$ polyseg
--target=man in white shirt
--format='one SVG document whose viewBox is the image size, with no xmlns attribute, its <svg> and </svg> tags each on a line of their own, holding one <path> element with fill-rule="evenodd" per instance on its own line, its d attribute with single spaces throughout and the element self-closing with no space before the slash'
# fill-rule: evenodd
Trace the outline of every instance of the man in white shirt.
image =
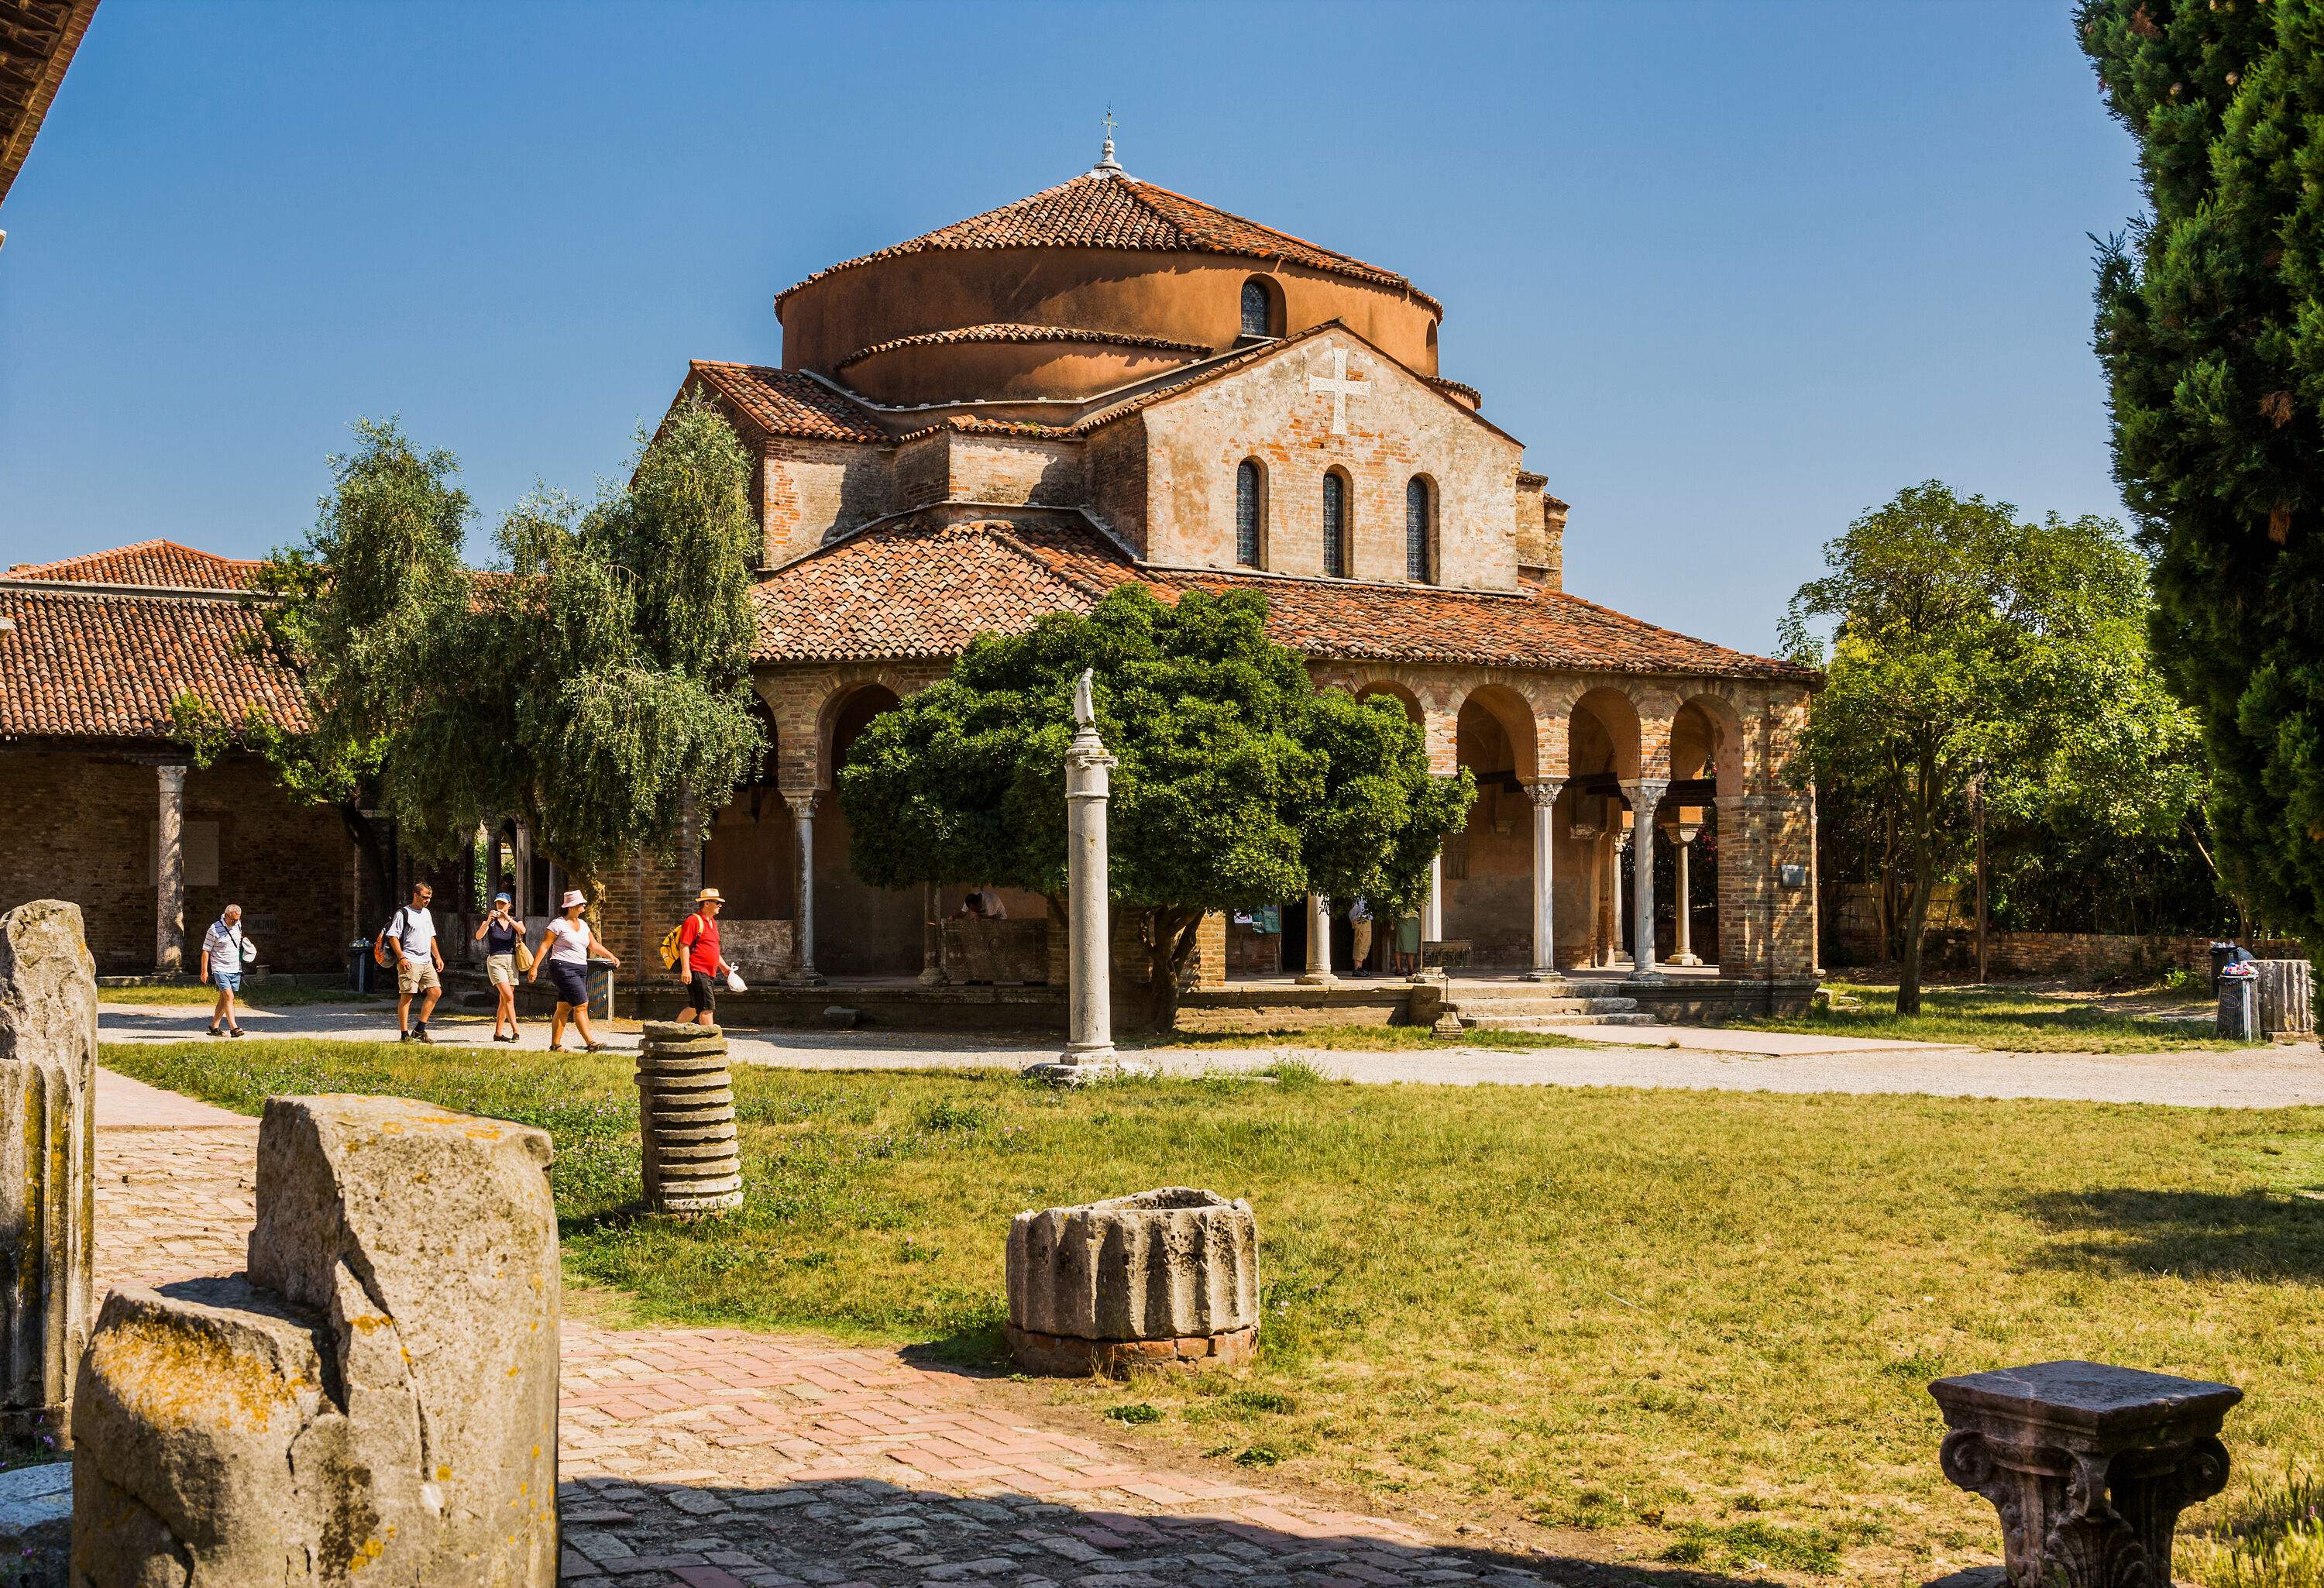
<svg viewBox="0 0 2324 1588">
<path fill-rule="evenodd" d="M 415 883 L 409 904 L 397 911 L 382 935 L 393 940 L 398 958 L 398 1019 L 400 1041 L 416 1040 L 433 1045 L 426 1024 L 441 994 L 440 973 L 443 962 L 437 938 L 437 928 L 429 908 L 433 891 L 427 883 Z M 416 1027 L 409 1019 L 414 996 L 424 994 Z"/>
<path fill-rule="evenodd" d="M 235 1002 L 245 965 L 245 941 L 240 926 L 243 911 L 238 904 L 229 903 L 205 934 L 201 947 L 200 972 L 203 980 L 216 987 L 216 1000 L 208 1034 L 214 1037 L 226 1033 L 238 1039 L 244 1034 L 235 1016 Z"/>
</svg>

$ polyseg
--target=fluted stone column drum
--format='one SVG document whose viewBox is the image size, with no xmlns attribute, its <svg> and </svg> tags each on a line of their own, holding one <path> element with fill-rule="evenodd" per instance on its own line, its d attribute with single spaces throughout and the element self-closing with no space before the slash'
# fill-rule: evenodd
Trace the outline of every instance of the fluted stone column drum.
<svg viewBox="0 0 2324 1588">
<path fill-rule="evenodd" d="M 643 1025 L 636 1080 L 640 1095 L 644 1188 L 650 1211 L 687 1215 L 715 1213 L 740 1206 L 743 1197 L 728 1045 L 720 1028 L 690 1023 L 648 1022 Z"/>
<path fill-rule="evenodd" d="M 1203 1190 L 1169 1186 L 1090 1205 L 1021 1213 L 1013 1220 L 1007 1244 L 1008 1334 L 1015 1361 L 1027 1371 L 1069 1376 L 1114 1371 L 1139 1362 L 1194 1366 L 1249 1361 L 1255 1350 L 1259 1310 L 1255 1224 L 1250 1205 Z"/>
<path fill-rule="evenodd" d="M 93 1325 L 93 1100 L 97 1038 L 96 985 L 80 910 L 74 903 L 52 900 L 30 901 L 0 917 L 0 1436 L 69 1441 L 73 1378 Z"/>
</svg>

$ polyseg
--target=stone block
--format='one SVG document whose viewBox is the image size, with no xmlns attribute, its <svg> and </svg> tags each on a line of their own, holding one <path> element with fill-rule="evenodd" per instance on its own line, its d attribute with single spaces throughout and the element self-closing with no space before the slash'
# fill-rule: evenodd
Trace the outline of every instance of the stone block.
<svg viewBox="0 0 2324 1588">
<path fill-rule="evenodd" d="M 719 1028 L 695 1023 L 645 1022 L 635 1078 L 640 1094 L 642 1175 L 648 1209 L 659 1214 L 698 1214 L 719 1213 L 742 1205 L 742 1182 L 727 1040 Z"/>
<path fill-rule="evenodd" d="M 1250 1205 L 1202 1190 L 1171 1186 L 1082 1206 L 1025 1212 L 1013 1219 L 1006 1251 L 1009 1336 L 1019 1364 L 1038 1372 L 1085 1372 L 1137 1361 L 1165 1362 L 1246 1359 L 1254 1348 L 1259 1311 L 1255 1223 Z"/>
<path fill-rule="evenodd" d="M 359 1580 L 447 1588 L 473 1583 L 550 1588 L 557 1570 L 556 1464 L 558 1308 L 556 1223 L 545 1172 L 551 1154 L 545 1131 L 398 1098 L 327 1096 L 270 1099 L 262 1122 L 249 1275 L 112 1295 L 89 1343 L 76 1413 L 75 1588 L 153 1588 L 163 1583 L 296 1588 Z"/>
<path fill-rule="evenodd" d="M 93 1109 L 97 1032 L 95 965 L 85 941 L 81 911 L 72 903 L 46 899 L 29 902 L 0 917 L 0 1433 L 17 1439 L 69 1439 L 73 1373 L 86 1345 L 93 1311 Z"/>
</svg>

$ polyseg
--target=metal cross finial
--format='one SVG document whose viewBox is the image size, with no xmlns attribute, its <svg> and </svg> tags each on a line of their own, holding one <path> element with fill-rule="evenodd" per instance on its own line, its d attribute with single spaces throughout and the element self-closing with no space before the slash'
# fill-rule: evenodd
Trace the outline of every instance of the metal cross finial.
<svg viewBox="0 0 2324 1588">
<path fill-rule="evenodd" d="M 1111 143 L 1117 123 L 1109 106 L 1102 119 L 1106 141 Z"/>
<path fill-rule="evenodd" d="M 1117 124 L 1109 106 L 1102 120 L 1106 134 L 1102 145 L 1101 158 L 1092 169 L 1092 174 L 1102 173 L 1115 176 L 1125 175 L 1116 158 L 1112 133 Z"/>
</svg>

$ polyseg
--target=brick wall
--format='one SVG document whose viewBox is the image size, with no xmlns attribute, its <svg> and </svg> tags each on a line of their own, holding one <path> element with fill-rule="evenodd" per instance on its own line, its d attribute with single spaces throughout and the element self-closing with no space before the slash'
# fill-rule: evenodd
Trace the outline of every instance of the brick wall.
<svg viewBox="0 0 2324 1588">
<path fill-rule="evenodd" d="M 2172 968 L 2209 973 L 2210 937 L 2206 936 L 1990 932 L 1987 940 L 1987 973 L 1993 976 L 2079 980 L 2109 980 L 2130 975 L 2154 974 Z M 1974 928 L 1931 934 L 1928 948 L 1941 963 L 1954 968 L 1973 969 L 1977 956 Z M 2257 958 L 2308 958 L 2306 947 L 2292 940 L 2259 940 L 2245 945 Z"/>
<path fill-rule="evenodd" d="M 155 765 L 97 754 L 0 750 L 0 806 L 11 813 L 9 842 L 0 848 L 0 910 L 43 897 L 66 899 L 82 907 L 90 946 L 101 974 L 146 974 L 154 968 L 156 914 L 152 845 L 160 794 Z M 331 808 L 288 799 L 254 759 L 233 756 L 187 777 L 184 810 L 188 824 L 215 824 L 218 881 L 186 888 L 184 962 L 189 974 L 197 968 L 201 936 L 228 900 L 244 905 L 246 928 L 269 970 L 322 971 L 345 966 L 346 945 L 361 929 L 354 899 L 354 847 Z"/>
<path fill-rule="evenodd" d="M 890 512 L 892 466 L 889 449 L 875 446 L 777 438 L 767 442 L 761 454 L 759 485 L 763 541 L 762 566 L 777 566 L 815 549 L 831 536 Z"/>
</svg>

